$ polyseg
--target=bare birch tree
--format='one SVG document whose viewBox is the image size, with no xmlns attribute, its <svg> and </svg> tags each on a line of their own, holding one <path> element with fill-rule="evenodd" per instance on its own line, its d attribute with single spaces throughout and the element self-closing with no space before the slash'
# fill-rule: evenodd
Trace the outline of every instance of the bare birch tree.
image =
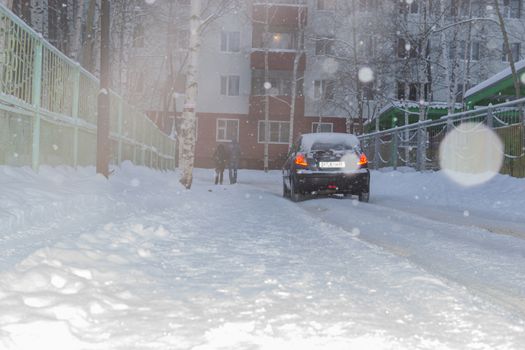
<svg viewBox="0 0 525 350">
<path fill-rule="evenodd" d="M 237 2 L 233 0 L 210 0 L 203 7 L 201 0 L 191 0 L 190 23 L 190 39 L 187 64 L 186 77 L 186 92 L 183 109 L 179 138 L 179 167 L 181 171 L 180 183 L 187 189 L 191 188 L 193 177 L 193 172 L 195 155 L 197 95 L 198 91 L 199 57 L 201 42 L 201 38 L 209 24 L 233 9 Z"/>
<path fill-rule="evenodd" d="M 195 135 L 196 113 L 196 108 L 198 88 L 198 81 L 199 65 L 198 61 L 200 48 L 200 29 L 202 24 L 201 13 L 201 0 L 191 0 L 190 27 L 190 38 L 189 55 L 187 71 L 186 94 L 184 102 L 182 118 L 182 124 L 180 129 L 179 156 L 179 166 L 181 170 L 181 174 L 180 183 L 187 189 L 191 188 L 193 177 L 193 171 L 195 152 Z"/>
</svg>

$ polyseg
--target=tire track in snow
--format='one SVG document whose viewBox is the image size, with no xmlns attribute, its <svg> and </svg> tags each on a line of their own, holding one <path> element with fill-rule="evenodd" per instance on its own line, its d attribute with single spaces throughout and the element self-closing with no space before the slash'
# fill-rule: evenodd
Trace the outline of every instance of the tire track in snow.
<svg viewBox="0 0 525 350">
<path fill-rule="evenodd" d="M 361 226 L 358 239 L 380 247 L 393 254 L 404 258 L 432 274 L 463 286 L 475 294 L 495 303 L 524 318 L 525 314 L 525 242 L 520 238 L 498 235 L 479 227 L 470 227 L 432 219 L 412 213 L 408 214 L 399 210 L 371 203 L 363 205 L 350 202 L 337 201 L 337 206 L 330 202 L 330 199 L 317 199 L 301 203 L 300 207 L 325 222 L 341 228 L 350 233 L 357 226 Z M 494 268 L 494 258 L 500 252 L 512 252 L 520 268 L 515 266 L 517 276 L 514 283 L 507 283 L 508 288 L 504 288 L 485 274 L 483 269 Z M 433 234 L 423 233 L 427 240 L 422 240 L 419 246 L 415 242 L 419 239 L 417 231 L 424 231 L 430 227 Z M 468 265 L 456 265 L 448 260 L 452 251 L 456 253 L 456 262 Z M 441 257 L 439 251 L 444 253 L 447 248 L 451 248 Z M 505 275 L 509 275 L 509 271 L 501 271 Z M 493 242 L 494 250 L 489 249 Z M 352 222 L 352 218 L 358 219 Z M 501 264 L 502 269 L 506 266 Z"/>
</svg>

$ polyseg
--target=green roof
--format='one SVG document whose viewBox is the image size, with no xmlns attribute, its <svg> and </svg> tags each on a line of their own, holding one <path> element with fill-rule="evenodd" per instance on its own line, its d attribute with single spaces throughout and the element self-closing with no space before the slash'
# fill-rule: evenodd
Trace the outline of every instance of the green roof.
<svg viewBox="0 0 525 350">
<path fill-rule="evenodd" d="M 420 104 L 415 102 L 403 101 L 393 101 L 381 109 L 378 117 L 380 121 L 380 130 L 388 129 L 397 126 L 401 126 L 405 125 L 405 115 L 407 115 L 409 124 L 419 121 L 420 109 Z M 431 102 L 425 104 L 425 114 L 427 119 L 438 119 L 448 114 L 448 109 L 447 104 L 442 102 Z M 456 112 L 461 110 L 461 104 L 456 104 L 455 108 Z M 369 128 L 375 128 L 375 124 L 372 120 L 369 125 Z"/>
<path fill-rule="evenodd" d="M 469 109 L 477 105 L 484 105 L 501 103 L 515 98 L 515 92 L 512 74 L 510 67 L 508 67 L 484 81 L 469 89 L 465 94 L 465 100 L 466 104 Z M 525 74 L 525 60 L 521 60 L 515 64 L 517 72 L 520 77 L 521 96 L 525 95 L 525 88 L 523 81 L 522 75 Z"/>
</svg>

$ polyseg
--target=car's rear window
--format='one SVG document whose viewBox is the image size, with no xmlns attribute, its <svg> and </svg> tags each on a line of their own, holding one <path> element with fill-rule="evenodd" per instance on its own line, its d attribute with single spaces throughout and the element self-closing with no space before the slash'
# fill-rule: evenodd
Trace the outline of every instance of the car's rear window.
<svg viewBox="0 0 525 350">
<path fill-rule="evenodd" d="M 351 150 L 355 148 L 355 145 L 350 145 L 342 143 L 335 143 L 315 142 L 311 147 L 311 151 L 318 151 L 339 150 Z"/>
</svg>

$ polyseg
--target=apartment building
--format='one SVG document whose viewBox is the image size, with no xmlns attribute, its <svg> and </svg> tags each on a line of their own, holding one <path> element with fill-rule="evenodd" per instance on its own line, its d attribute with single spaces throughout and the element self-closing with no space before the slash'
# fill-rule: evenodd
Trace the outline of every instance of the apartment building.
<svg viewBox="0 0 525 350">
<path fill-rule="evenodd" d="M 209 167 L 213 166 L 212 153 L 219 143 L 227 144 L 233 139 L 237 139 L 241 146 L 241 168 L 279 168 L 288 152 L 290 141 L 302 133 L 320 131 L 346 132 L 348 115 L 335 113 L 322 105 L 333 93 L 333 86 L 329 84 L 329 74 L 317 72 L 322 49 L 313 41 L 307 40 L 312 7 L 307 1 L 290 0 L 285 1 L 256 1 L 247 3 L 237 11 L 227 13 L 211 23 L 202 37 L 199 68 L 199 85 L 197 103 L 197 126 L 196 167 Z M 176 128 L 184 96 L 179 81 L 179 88 L 172 94 L 177 111 L 164 113 L 161 104 L 157 111 L 146 108 L 155 119 L 174 120 Z M 141 75 L 158 76 L 143 70 L 147 60 L 155 60 L 150 54 L 141 56 L 139 49 L 133 73 L 130 82 Z M 174 32 L 189 33 L 181 22 Z M 179 11 L 188 11 L 182 9 L 186 2 L 179 3 Z M 184 49 L 176 53 L 183 58 Z M 151 52 L 146 46 L 142 52 Z M 164 65 L 157 61 L 155 67 Z M 157 34 L 163 31 L 154 29 Z M 176 62 L 184 63 L 182 58 Z M 153 41 L 158 43 L 162 38 Z M 151 104 L 151 99 L 145 102 Z"/>
<path fill-rule="evenodd" d="M 326 131 L 360 133 L 364 122 L 378 118 L 383 107 L 388 105 L 399 106 L 398 102 L 440 102 L 443 107 L 462 100 L 463 93 L 470 87 L 508 66 L 508 55 L 505 51 L 493 0 L 446 0 L 440 1 L 408 0 L 251 0 L 238 2 L 237 7 L 227 10 L 208 24 L 201 38 L 197 119 L 196 166 L 212 167 L 211 155 L 218 144 L 237 138 L 241 145 L 241 166 L 247 168 L 279 168 L 291 143 L 300 133 Z M 167 133 L 176 131 L 184 98 L 186 53 L 189 41 L 189 0 L 126 1 L 130 15 L 124 18 L 126 34 L 112 33 L 112 38 L 127 45 L 124 51 L 114 52 L 114 76 L 127 99 L 134 101 Z M 525 35 L 523 0 L 500 0 L 500 11 L 504 17 L 514 61 L 522 58 Z M 26 11 L 25 2 L 17 1 L 19 11 Z M 125 62 L 118 56 L 123 52 L 125 56 Z M 38 5 L 45 0 L 33 0 Z M 203 3 L 218 4 L 217 0 Z M 35 26 L 41 23 L 34 17 Z"/>
<path fill-rule="evenodd" d="M 326 131 L 360 133 L 364 122 L 381 117 L 381 108 L 402 101 L 440 105 L 445 114 L 448 106 L 460 103 L 466 90 L 509 65 L 493 1 L 457 0 L 434 2 L 413 0 L 384 2 L 375 0 L 344 1 L 328 0 L 255 1 L 245 11 L 221 18 L 204 38 L 201 59 L 201 80 L 198 109 L 197 166 L 210 166 L 212 149 L 219 143 L 238 138 L 242 146 L 243 167 L 261 168 L 265 166 L 265 134 L 268 133 L 269 168 L 279 167 L 288 150 L 288 146 L 300 133 Z M 525 36 L 522 0 L 502 0 L 500 8 L 509 36 L 514 61 L 523 58 L 522 47 Z M 361 73 L 365 68 L 374 75 L 371 79 L 361 78 Z M 298 83 L 292 93 L 293 79 Z M 295 112 L 290 116 L 292 101 Z M 293 138 L 289 137 L 291 127 Z"/>
</svg>

